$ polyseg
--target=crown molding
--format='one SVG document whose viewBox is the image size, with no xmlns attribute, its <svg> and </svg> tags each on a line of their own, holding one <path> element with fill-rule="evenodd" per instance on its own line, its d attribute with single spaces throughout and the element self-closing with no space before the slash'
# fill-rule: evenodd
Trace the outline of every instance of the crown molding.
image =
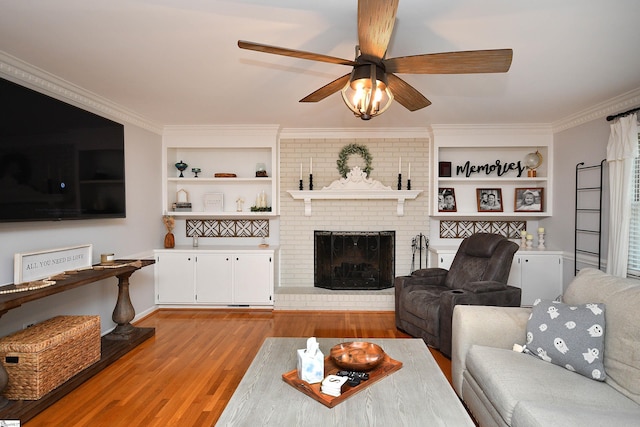
<svg viewBox="0 0 640 427">
<path fill-rule="evenodd" d="M 430 138 L 430 132 L 429 128 L 416 127 L 414 128 L 285 128 L 280 131 L 280 139 L 361 139 L 365 138 L 386 139 L 421 138 Z"/>
<path fill-rule="evenodd" d="M 583 124 L 598 119 L 605 118 L 609 115 L 616 114 L 640 106 L 640 87 L 618 96 L 560 120 L 552 123 L 553 132 L 557 133 Z"/>
<path fill-rule="evenodd" d="M 523 123 L 521 124 L 435 124 L 431 125 L 431 130 L 434 134 L 441 135 L 511 135 L 515 133 L 522 135 L 523 134 L 531 135 L 535 134 L 548 135 L 552 134 L 552 127 L 548 124 L 531 124 Z"/>
<path fill-rule="evenodd" d="M 21 60 L 0 50 L 0 76 L 8 80 L 45 94 L 54 98 L 107 117 L 121 123 L 128 123 L 160 135 L 163 129 L 161 125 L 150 121 L 135 113 L 103 97 L 82 88 Z"/>
</svg>

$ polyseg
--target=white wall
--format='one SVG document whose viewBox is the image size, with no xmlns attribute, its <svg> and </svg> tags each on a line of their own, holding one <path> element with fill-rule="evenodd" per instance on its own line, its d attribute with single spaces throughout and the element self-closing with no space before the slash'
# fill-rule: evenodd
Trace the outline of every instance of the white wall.
<svg viewBox="0 0 640 427">
<path fill-rule="evenodd" d="M 544 219 L 541 223 L 549 233 L 545 236 L 549 246 L 565 251 L 564 274 L 565 288 L 574 276 L 575 265 L 573 256 L 574 252 L 575 207 L 576 165 L 583 161 L 585 166 L 598 165 L 606 156 L 606 148 L 609 136 L 609 123 L 603 118 L 599 118 L 554 134 L 554 179 L 557 184 L 554 191 L 554 217 Z M 608 173 L 605 165 L 604 185 L 603 234 L 602 258 L 606 261 L 607 251 L 606 244 L 608 237 Z M 598 268 L 596 264 L 591 266 Z"/>
<path fill-rule="evenodd" d="M 48 222 L 0 223 L 0 284 L 13 283 L 13 263 L 14 253 L 62 247 L 88 243 L 93 244 L 93 263 L 99 262 L 100 253 L 113 252 L 118 257 L 135 256 L 163 244 L 164 228 L 161 219 L 161 136 L 125 123 L 125 165 L 127 214 L 125 219 L 65 221 Z M 114 327 L 111 317 L 117 295 L 117 280 L 113 278 L 31 302 L 10 311 L 0 318 L 0 337 L 22 328 L 23 324 L 45 320 L 56 315 L 96 314 L 101 316 L 103 334 Z M 137 315 L 154 309 L 153 298 L 154 286 L 152 265 L 134 273 L 130 279 L 130 295 Z"/>
</svg>

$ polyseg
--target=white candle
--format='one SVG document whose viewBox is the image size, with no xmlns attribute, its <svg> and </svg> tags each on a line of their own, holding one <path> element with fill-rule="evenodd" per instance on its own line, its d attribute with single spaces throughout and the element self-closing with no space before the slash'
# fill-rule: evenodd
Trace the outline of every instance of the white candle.
<svg viewBox="0 0 640 427">
<path fill-rule="evenodd" d="M 399 159 L 398 174 L 401 174 L 401 168 L 402 160 L 400 155 Z"/>
<path fill-rule="evenodd" d="M 527 231 L 525 230 L 521 230 L 521 237 L 525 237 L 525 239 L 527 235 Z"/>
<path fill-rule="evenodd" d="M 527 234 L 526 238 L 527 240 L 531 240 L 533 239 L 533 235 L 529 234 Z"/>
<path fill-rule="evenodd" d="M 411 178 L 411 163 L 409 163 L 408 170 L 408 180 L 412 179 Z"/>
<path fill-rule="evenodd" d="M 310 168 L 309 173 L 312 174 L 312 158 L 310 158 Z"/>
<path fill-rule="evenodd" d="M 300 165 L 300 178 L 298 179 L 302 180 L 303 178 L 303 166 L 301 162 Z"/>
<path fill-rule="evenodd" d="M 545 228 L 542 227 L 538 228 L 538 233 L 542 234 L 543 232 L 544 234 L 544 229 Z"/>
</svg>

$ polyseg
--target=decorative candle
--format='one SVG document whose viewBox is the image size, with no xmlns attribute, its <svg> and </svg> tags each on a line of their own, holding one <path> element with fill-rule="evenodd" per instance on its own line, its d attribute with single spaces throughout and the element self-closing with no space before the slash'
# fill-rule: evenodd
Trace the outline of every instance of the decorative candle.
<svg viewBox="0 0 640 427">
<path fill-rule="evenodd" d="M 402 159 L 400 155 L 399 159 L 398 174 L 401 174 L 401 169 Z"/>
<path fill-rule="evenodd" d="M 408 170 L 408 180 L 412 179 L 411 178 L 411 163 L 409 163 Z"/>
<path fill-rule="evenodd" d="M 529 240 L 533 240 L 533 235 L 531 234 L 527 234 L 526 239 Z"/>
<path fill-rule="evenodd" d="M 527 231 L 525 230 L 521 230 L 521 237 L 525 237 L 525 239 L 527 235 Z"/>
<path fill-rule="evenodd" d="M 312 174 L 312 158 L 310 158 L 310 168 L 309 173 Z"/>
<path fill-rule="evenodd" d="M 538 233 L 544 233 L 544 229 L 545 228 L 542 227 L 538 228 Z"/>
</svg>

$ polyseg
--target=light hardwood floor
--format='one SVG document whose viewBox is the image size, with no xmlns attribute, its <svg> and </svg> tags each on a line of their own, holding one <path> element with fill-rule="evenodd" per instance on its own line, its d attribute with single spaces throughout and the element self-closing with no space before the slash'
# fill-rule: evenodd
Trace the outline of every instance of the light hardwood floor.
<svg viewBox="0 0 640 427">
<path fill-rule="evenodd" d="M 156 328 L 156 335 L 89 380 L 59 401 L 23 425 L 29 427 L 52 426 L 131 427 L 140 426 L 185 427 L 214 425 L 261 345 L 265 337 L 311 337 L 405 338 L 410 336 L 395 329 L 394 312 L 320 312 L 232 310 L 158 310 L 135 325 Z M 450 361 L 439 352 L 431 349 L 437 362 L 450 382 Z"/>
</svg>

